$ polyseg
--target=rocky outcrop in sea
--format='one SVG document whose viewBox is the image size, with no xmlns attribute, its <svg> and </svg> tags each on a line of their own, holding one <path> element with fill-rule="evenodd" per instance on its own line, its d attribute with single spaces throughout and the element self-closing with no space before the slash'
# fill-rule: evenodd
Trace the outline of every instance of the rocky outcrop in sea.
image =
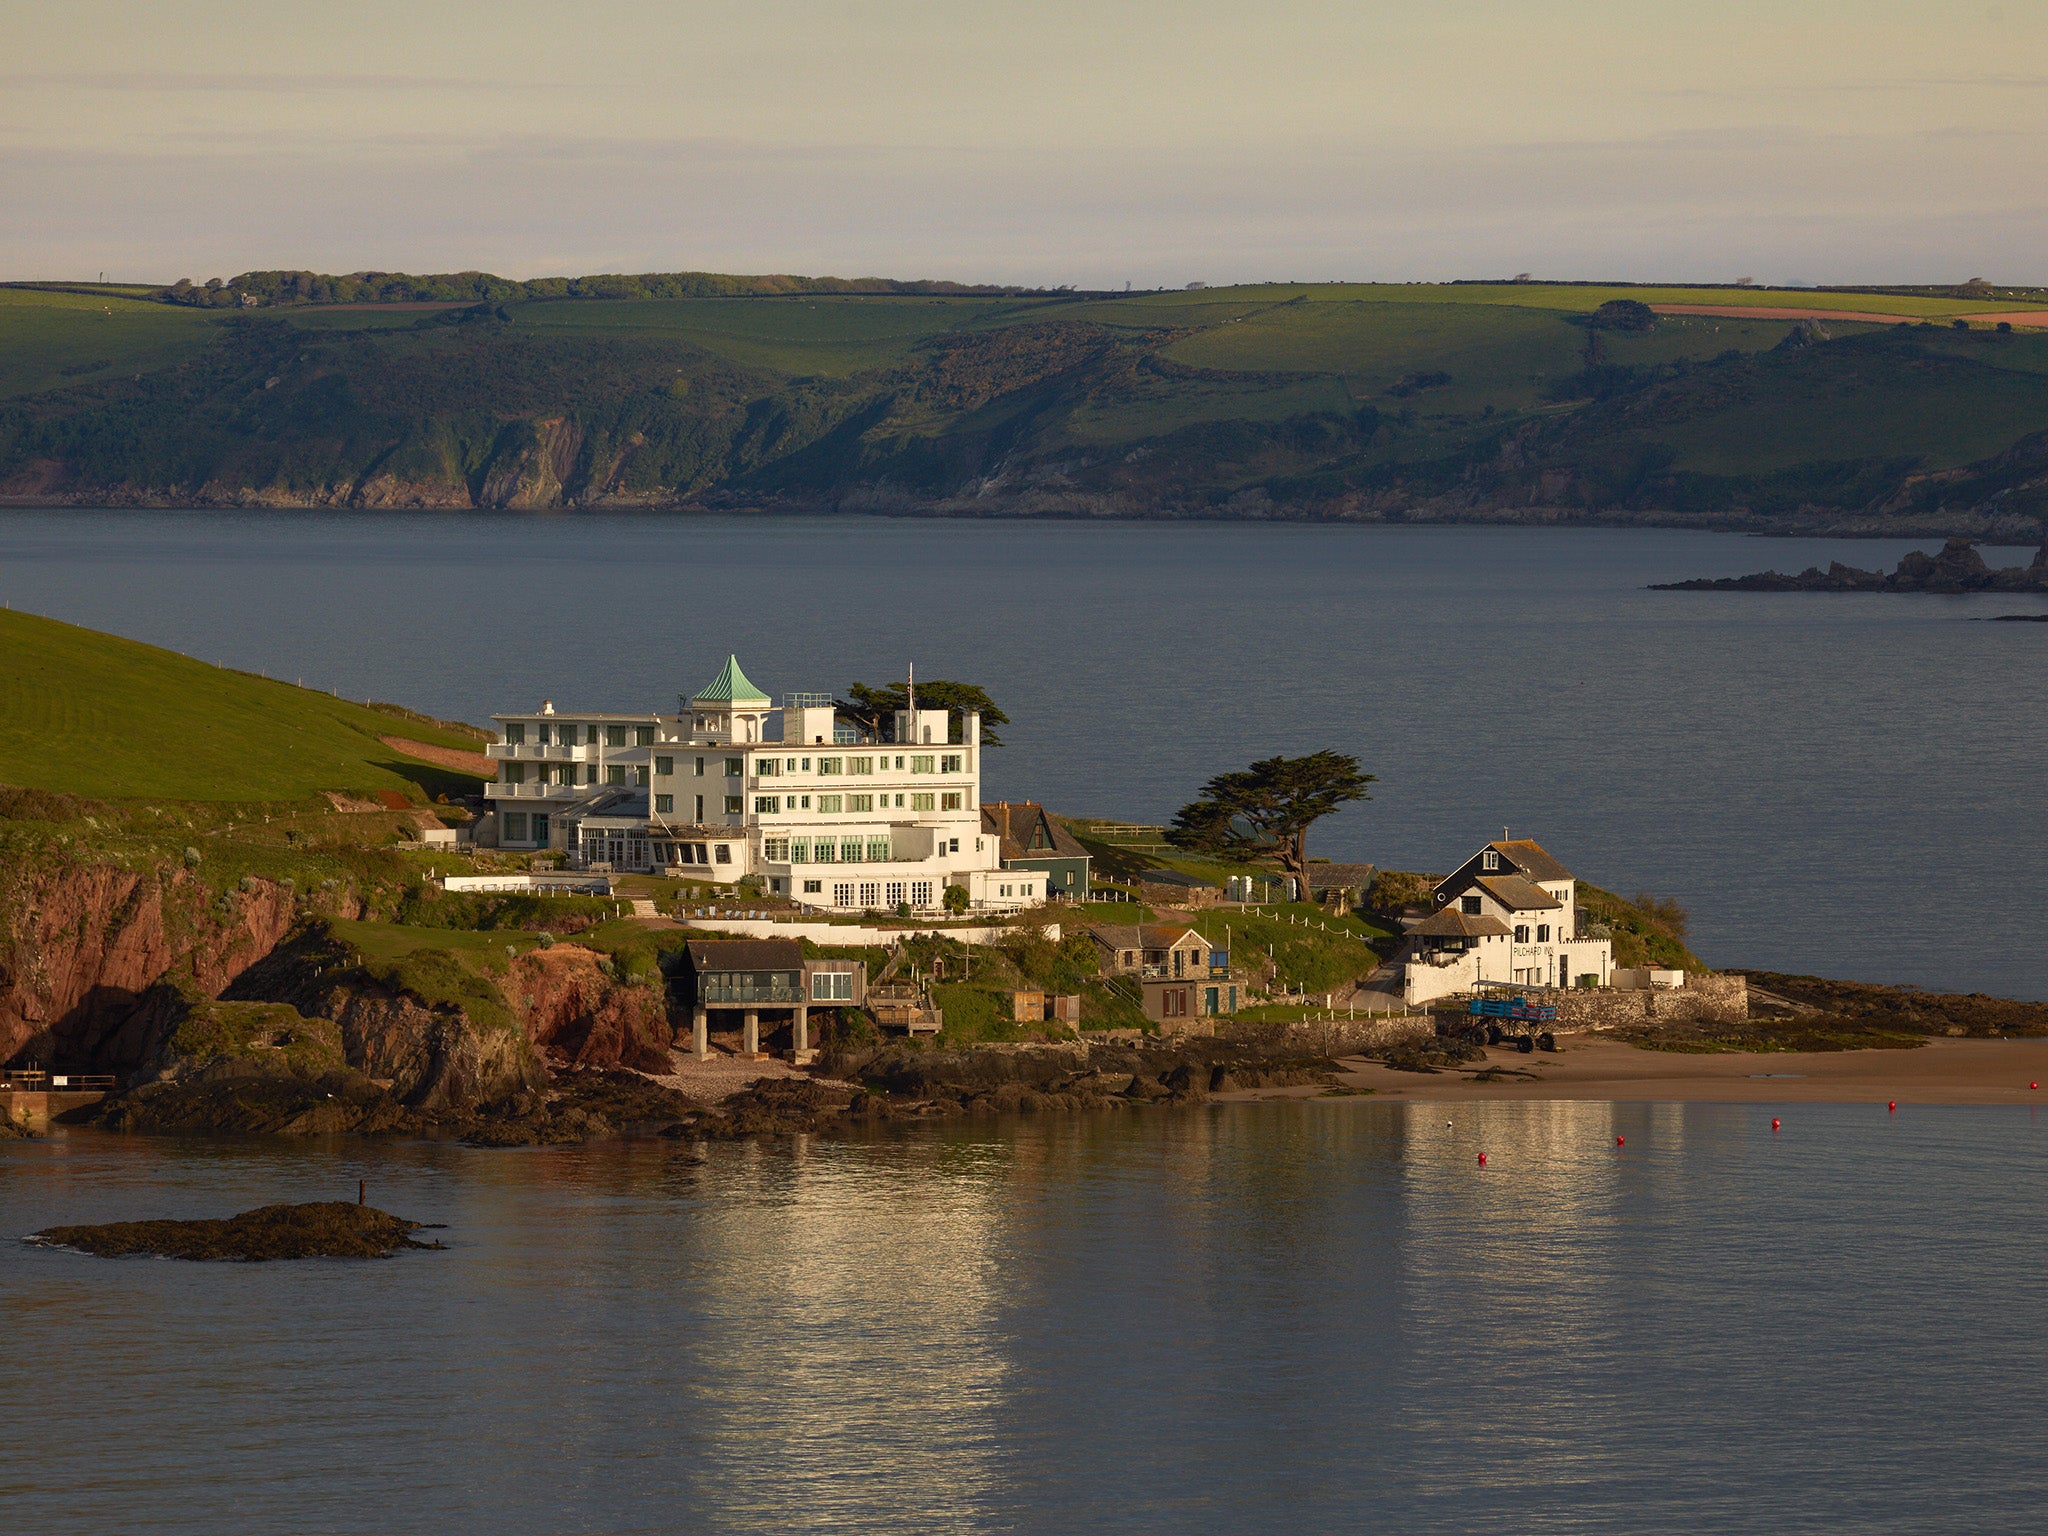
<svg viewBox="0 0 2048 1536">
<path fill-rule="evenodd" d="M 2028 567 L 1990 568 L 1970 539 L 1951 537 L 1935 556 L 1916 551 L 1907 554 L 1890 575 L 1834 562 L 1825 571 L 1813 566 L 1794 576 L 1772 571 L 1739 577 L 1706 579 L 1652 585 L 1652 590 L 1683 591 L 1830 592 L 1880 592 L 1954 594 L 1976 592 L 2048 592 L 2048 542 L 2044 544 Z"/>
</svg>

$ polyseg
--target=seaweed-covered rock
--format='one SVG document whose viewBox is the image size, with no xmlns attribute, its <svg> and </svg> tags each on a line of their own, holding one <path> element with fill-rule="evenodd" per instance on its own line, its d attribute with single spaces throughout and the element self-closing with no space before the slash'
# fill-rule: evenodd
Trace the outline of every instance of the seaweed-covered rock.
<svg viewBox="0 0 2048 1536">
<path fill-rule="evenodd" d="M 362 1204 L 332 1201 L 265 1206 L 224 1219 L 175 1220 L 167 1219 L 53 1227 L 31 1235 L 28 1242 L 66 1248 L 102 1257 L 152 1256 L 194 1260 L 234 1260 L 253 1262 L 321 1257 L 386 1258 L 404 1249 L 439 1250 L 445 1245 L 412 1238 L 423 1225 Z"/>
</svg>

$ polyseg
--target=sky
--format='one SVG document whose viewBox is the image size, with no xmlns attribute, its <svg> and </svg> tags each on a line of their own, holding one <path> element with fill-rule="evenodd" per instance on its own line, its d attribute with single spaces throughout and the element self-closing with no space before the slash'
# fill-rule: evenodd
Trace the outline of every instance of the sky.
<svg viewBox="0 0 2048 1536">
<path fill-rule="evenodd" d="M 2048 4 L 1941 0 L 1402 0 L 658 0 L 365 0 L 317 8 L 233 0 L 0 0 L 0 277 L 167 281 L 273 268 L 494 271 L 506 276 L 683 270 L 923 277 L 1100 288 L 1268 280 L 1418 280 L 1502 276 L 1798 283 L 2048 282 Z"/>
</svg>

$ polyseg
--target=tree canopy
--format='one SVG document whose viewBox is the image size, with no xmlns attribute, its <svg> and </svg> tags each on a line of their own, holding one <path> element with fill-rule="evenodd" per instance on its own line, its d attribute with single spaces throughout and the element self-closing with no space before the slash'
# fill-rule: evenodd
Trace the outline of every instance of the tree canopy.
<svg viewBox="0 0 2048 1536">
<path fill-rule="evenodd" d="M 1314 823 L 1347 803 L 1371 798 L 1366 789 L 1377 777 L 1363 773 L 1354 757 L 1325 750 L 1298 758 L 1275 757 L 1255 762 L 1246 769 L 1217 775 L 1204 785 L 1198 798 L 1178 811 L 1168 835 L 1175 845 L 1194 850 L 1276 859 L 1284 870 L 1298 877 L 1306 897 L 1308 876 L 1307 833 Z"/>
<path fill-rule="evenodd" d="M 921 709 L 944 708 L 953 716 L 949 735 L 957 741 L 961 731 L 961 716 L 976 711 L 982 718 L 981 743 L 986 746 L 999 746 L 1003 744 L 994 727 L 1010 723 L 1009 718 L 980 686 L 971 684 L 935 679 L 916 683 L 917 702 Z M 848 688 L 846 697 L 835 702 L 835 711 L 862 724 L 879 737 L 887 737 L 894 713 L 907 708 L 906 688 L 901 684 L 890 684 L 877 688 L 856 681 Z"/>
</svg>

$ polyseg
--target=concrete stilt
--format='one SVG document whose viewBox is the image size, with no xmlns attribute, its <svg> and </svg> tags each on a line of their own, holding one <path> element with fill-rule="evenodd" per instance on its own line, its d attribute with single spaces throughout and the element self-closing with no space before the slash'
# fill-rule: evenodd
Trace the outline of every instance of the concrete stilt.
<svg viewBox="0 0 2048 1536">
<path fill-rule="evenodd" d="M 794 1010 L 791 1059 L 794 1065 L 805 1066 L 816 1060 L 818 1052 L 810 1047 L 809 1040 L 807 1006 L 800 1004 Z"/>
<path fill-rule="evenodd" d="M 699 1061 L 708 1060 L 710 1055 L 708 1035 L 708 1014 L 706 1010 L 699 1008 L 693 1011 L 693 1046 L 696 1057 Z"/>
<path fill-rule="evenodd" d="M 751 1059 L 756 1059 L 760 1056 L 759 1041 L 759 1014 L 757 1009 L 750 1008 L 745 1011 L 743 1018 L 743 1054 Z"/>
</svg>

